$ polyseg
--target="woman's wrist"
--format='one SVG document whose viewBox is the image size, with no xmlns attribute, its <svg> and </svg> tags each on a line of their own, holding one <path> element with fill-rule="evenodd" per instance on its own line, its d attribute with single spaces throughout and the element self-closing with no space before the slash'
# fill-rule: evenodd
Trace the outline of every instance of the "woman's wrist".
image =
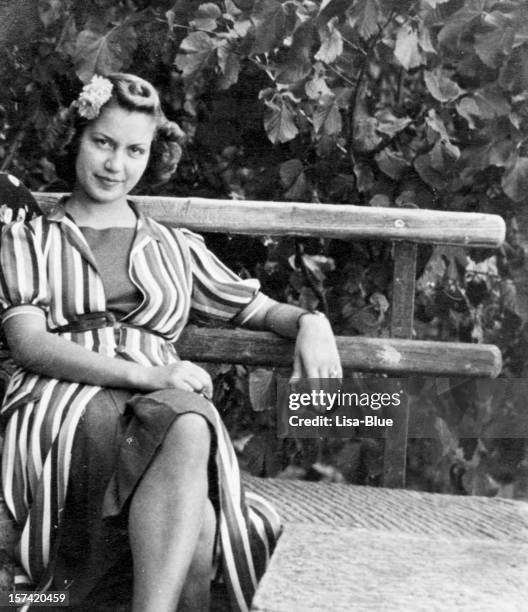
<svg viewBox="0 0 528 612">
<path fill-rule="evenodd" d="M 324 313 L 305 309 L 297 306 L 277 302 L 268 298 L 269 306 L 262 312 L 257 313 L 244 324 L 247 328 L 254 329 L 271 331 L 286 338 L 296 339 L 301 327 L 304 328 L 306 323 L 312 326 L 323 329 L 330 328 L 329 322 Z M 319 319 L 320 325 L 313 321 Z"/>
<path fill-rule="evenodd" d="M 306 310 L 298 316 L 297 323 L 297 327 L 299 331 L 302 325 L 307 323 L 306 321 L 310 324 L 317 319 L 320 322 L 324 321 L 328 324 L 328 320 L 326 316 L 323 312 L 316 310 Z"/>
<path fill-rule="evenodd" d="M 144 390 L 153 390 L 152 383 L 152 373 L 153 367 L 146 366 L 131 362 L 126 362 L 128 367 L 125 376 L 126 383 L 128 388 L 134 388 Z"/>
<path fill-rule="evenodd" d="M 304 314 L 307 314 L 307 311 L 296 306 L 280 303 L 276 303 L 266 312 L 265 323 L 265 328 L 281 336 L 292 339 L 296 338 L 299 328 L 299 322 Z"/>
</svg>

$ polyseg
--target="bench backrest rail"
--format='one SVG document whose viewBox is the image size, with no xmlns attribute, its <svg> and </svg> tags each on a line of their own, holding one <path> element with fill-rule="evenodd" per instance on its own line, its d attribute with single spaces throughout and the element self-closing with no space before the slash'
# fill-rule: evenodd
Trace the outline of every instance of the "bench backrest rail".
<svg viewBox="0 0 528 612">
<path fill-rule="evenodd" d="M 501 354 L 494 345 L 418 341 L 412 340 L 417 244 L 440 244 L 473 247 L 498 248 L 505 239 L 505 222 L 497 215 L 402 208 L 363 207 L 344 205 L 226 200 L 215 199 L 134 196 L 134 200 L 145 213 L 162 222 L 200 232 L 223 232 L 243 234 L 314 236 L 347 240 L 368 239 L 386 240 L 394 243 L 393 291 L 391 309 L 391 338 L 339 337 L 338 344 L 344 367 L 373 372 L 386 372 L 392 375 L 427 374 L 442 376 L 497 376 L 501 369 Z M 178 341 L 178 351 L 182 358 L 205 362 L 235 362 L 252 365 L 289 365 L 292 361 L 293 343 L 270 334 L 240 330 L 202 329 L 190 326 Z M 397 426 L 386 430 L 383 485 L 393 487 L 404 486 L 407 438 L 408 406 L 404 406 Z M 52 207 L 63 194 L 34 193 L 43 211 Z"/>
<path fill-rule="evenodd" d="M 501 245 L 505 236 L 505 223 L 499 216 L 490 214 L 450 212 L 420 209 L 369 207 L 346 205 L 293 203 L 287 202 L 240 201 L 216 199 L 134 196 L 130 198 L 137 202 L 145 213 L 162 222 L 184 226 L 191 230 L 209 232 L 272 235 L 300 235 L 347 239 L 371 239 L 495 248 Z M 44 210 L 54 205 L 61 194 L 36 192 L 35 197 Z"/>
</svg>

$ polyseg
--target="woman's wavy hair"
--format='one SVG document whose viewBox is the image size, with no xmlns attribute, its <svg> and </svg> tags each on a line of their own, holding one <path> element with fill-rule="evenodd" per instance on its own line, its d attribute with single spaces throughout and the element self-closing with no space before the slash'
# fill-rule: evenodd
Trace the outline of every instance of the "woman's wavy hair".
<svg viewBox="0 0 528 612">
<path fill-rule="evenodd" d="M 142 112 L 154 118 L 158 124 L 152 143 L 148 165 L 140 183 L 157 185 L 168 181 L 176 170 L 182 154 L 182 146 L 185 141 L 185 134 L 175 122 L 167 120 L 162 110 L 158 93 L 149 82 L 135 75 L 124 73 L 112 73 L 104 76 L 113 84 L 112 95 L 102 108 L 109 105 L 116 105 L 126 110 Z M 72 188 L 75 181 L 75 166 L 80 140 L 84 130 L 91 120 L 81 116 L 75 103 L 72 103 L 68 109 L 64 109 L 56 118 L 52 127 L 55 138 L 52 138 L 53 150 L 49 155 L 56 168 L 57 176 Z"/>
</svg>

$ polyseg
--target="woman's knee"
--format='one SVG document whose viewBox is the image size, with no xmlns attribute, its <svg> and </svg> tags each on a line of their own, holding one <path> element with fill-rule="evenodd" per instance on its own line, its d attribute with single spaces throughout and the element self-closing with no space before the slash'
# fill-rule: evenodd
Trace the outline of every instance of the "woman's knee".
<svg viewBox="0 0 528 612">
<path fill-rule="evenodd" d="M 169 430 L 162 446 L 162 451 L 175 456 L 175 459 L 179 462 L 183 461 L 193 463 L 197 463 L 208 462 L 211 444 L 211 433 L 209 424 L 204 417 L 196 413 L 185 413 L 177 417 Z"/>
</svg>

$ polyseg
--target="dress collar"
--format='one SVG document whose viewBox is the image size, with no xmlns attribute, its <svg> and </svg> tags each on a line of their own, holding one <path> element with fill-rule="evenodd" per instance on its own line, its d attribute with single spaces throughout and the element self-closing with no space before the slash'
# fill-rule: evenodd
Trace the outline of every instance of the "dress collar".
<svg viewBox="0 0 528 612">
<path fill-rule="evenodd" d="M 89 246 L 85 237 L 74 220 L 65 209 L 65 203 L 68 196 L 64 196 L 57 203 L 45 216 L 48 221 L 59 224 L 61 230 L 67 239 L 88 263 L 98 272 L 98 268 L 97 263 Z M 152 241 L 162 241 L 161 232 L 156 222 L 143 214 L 132 201 L 127 200 L 137 218 L 134 237 L 130 253 L 130 258 L 133 259 L 136 254 Z"/>
<path fill-rule="evenodd" d="M 160 235 L 154 220 L 144 215 L 135 202 L 126 200 L 136 216 L 136 238 L 135 242 L 143 244 L 145 240 L 150 238 L 155 240 L 160 241 Z M 49 211 L 45 216 L 48 221 L 61 223 L 73 229 L 79 229 L 73 218 L 66 212 L 65 205 L 68 196 L 63 196 Z"/>
</svg>

